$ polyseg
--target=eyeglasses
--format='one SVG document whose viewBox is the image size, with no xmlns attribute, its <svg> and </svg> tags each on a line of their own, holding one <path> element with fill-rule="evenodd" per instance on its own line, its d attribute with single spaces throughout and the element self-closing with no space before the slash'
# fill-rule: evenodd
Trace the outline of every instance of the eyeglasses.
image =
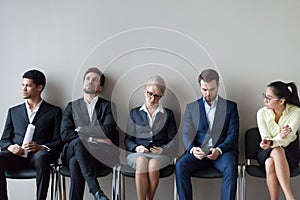
<svg viewBox="0 0 300 200">
<path fill-rule="evenodd" d="M 277 101 L 281 99 L 276 98 L 272 98 L 265 95 L 267 94 L 264 93 L 262 94 L 264 99 L 268 104 L 271 100 L 277 100 Z"/>
<path fill-rule="evenodd" d="M 152 97 L 154 97 L 155 100 L 159 100 L 162 96 L 163 95 L 154 94 L 153 92 L 147 91 L 147 96 L 151 98 Z"/>
</svg>

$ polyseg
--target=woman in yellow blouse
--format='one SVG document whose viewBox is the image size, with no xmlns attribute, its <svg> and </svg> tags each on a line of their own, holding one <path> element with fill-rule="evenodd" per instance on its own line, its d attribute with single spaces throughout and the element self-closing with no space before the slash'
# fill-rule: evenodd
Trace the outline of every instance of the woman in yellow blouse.
<svg viewBox="0 0 300 200">
<path fill-rule="evenodd" d="M 297 167 L 300 159 L 299 144 L 299 140 L 297 137 L 297 131 L 300 125 L 300 104 L 296 85 L 293 83 L 284 83 L 279 80 L 268 85 L 264 97 L 265 106 L 257 111 L 257 122 L 262 140 L 260 144 L 261 149 L 258 154 L 258 161 L 260 165 L 265 166 L 266 172 L 266 180 L 271 200 L 277 200 L 279 196 L 279 189 L 281 187 L 287 200 L 295 200 L 290 187 L 290 169 Z"/>
</svg>

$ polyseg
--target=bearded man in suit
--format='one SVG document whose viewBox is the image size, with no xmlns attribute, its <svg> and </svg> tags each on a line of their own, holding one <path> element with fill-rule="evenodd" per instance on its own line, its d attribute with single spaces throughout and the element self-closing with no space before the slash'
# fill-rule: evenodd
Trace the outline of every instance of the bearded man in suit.
<svg viewBox="0 0 300 200">
<path fill-rule="evenodd" d="M 187 105 L 183 121 L 182 134 L 183 142 L 187 151 L 176 164 L 176 182 L 178 190 L 179 200 L 191 200 L 193 195 L 192 192 L 192 187 L 190 174 L 198 170 L 208 167 L 214 167 L 223 173 L 223 178 L 221 196 L 221 200 L 234 200 L 236 192 L 237 186 L 238 165 L 237 161 L 238 157 L 238 142 L 239 118 L 237 108 L 237 104 L 234 102 L 223 98 L 218 95 L 219 87 L 219 75 L 214 69 L 206 69 L 199 75 L 198 80 L 202 96 L 201 98 Z"/>
</svg>

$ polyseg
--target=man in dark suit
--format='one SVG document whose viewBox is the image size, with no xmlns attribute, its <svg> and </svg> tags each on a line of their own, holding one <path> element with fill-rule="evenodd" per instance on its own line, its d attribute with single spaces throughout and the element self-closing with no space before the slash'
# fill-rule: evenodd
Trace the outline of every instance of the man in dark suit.
<svg viewBox="0 0 300 200">
<path fill-rule="evenodd" d="M 103 89 L 105 81 L 105 77 L 99 69 L 95 67 L 90 67 L 85 73 L 83 79 L 83 89 L 84 93 L 83 98 L 78 99 L 68 104 L 64 112 L 61 127 L 61 138 L 66 144 L 62 158 L 63 162 L 69 167 L 71 176 L 71 182 L 69 196 L 70 200 L 76 200 L 83 199 L 85 180 L 89 187 L 90 191 L 94 196 L 96 200 L 104 200 L 108 199 L 101 189 L 96 176 L 96 169 L 103 167 L 106 165 L 112 167 L 117 164 L 119 159 L 118 148 L 118 134 L 116 130 L 116 122 L 115 122 L 110 102 L 98 96 Z"/>
<path fill-rule="evenodd" d="M 4 169 L 15 169 L 27 167 L 35 168 L 37 174 L 36 178 L 37 190 L 36 198 L 39 200 L 46 200 L 50 176 L 51 164 L 57 161 L 62 146 L 59 133 L 62 113 L 60 108 L 50 104 L 41 98 L 41 93 L 45 87 L 46 81 L 45 75 L 41 72 L 37 70 L 29 70 L 23 74 L 22 93 L 25 103 L 16 106 L 9 109 L 4 129 L 0 143 L 1 150 L 0 155 L 0 200 L 7 200 L 6 179 L 4 173 Z M 25 134 L 30 135 L 29 131 L 26 130 L 31 130 L 32 138 L 25 142 L 24 140 Z"/>
<path fill-rule="evenodd" d="M 182 132 L 183 142 L 187 152 L 179 160 L 176 165 L 176 182 L 178 190 L 179 200 L 191 200 L 193 195 L 190 174 L 209 166 L 213 166 L 223 173 L 223 178 L 221 196 L 221 200 L 234 200 L 237 187 L 237 177 L 238 173 L 237 169 L 238 149 L 238 142 L 239 120 L 236 103 L 222 98 L 218 95 L 219 83 L 219 75 L 215 70 L 207 69 L 200 74 L 198 79 L 203 97 L 187 105 L 184 117 Z"/>
</svg>

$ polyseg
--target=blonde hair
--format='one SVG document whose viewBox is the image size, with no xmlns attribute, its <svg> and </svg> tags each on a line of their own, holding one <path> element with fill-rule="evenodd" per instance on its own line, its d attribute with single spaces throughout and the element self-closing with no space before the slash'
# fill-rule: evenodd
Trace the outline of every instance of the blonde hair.
<svg viewBox="0 0 300 200">
<path fill-rule="evenodd" d="M 144 89 L 145 89 L 150 86 L 156 86 L 161 91 L 162 95 L 164 94 L 166 87 L 165 81 L 164 80 L 161 76 L 157 75 L 155 76 L 154 76 L 148 79 L 147 83 L 145 84 Z"/>
</svg>

